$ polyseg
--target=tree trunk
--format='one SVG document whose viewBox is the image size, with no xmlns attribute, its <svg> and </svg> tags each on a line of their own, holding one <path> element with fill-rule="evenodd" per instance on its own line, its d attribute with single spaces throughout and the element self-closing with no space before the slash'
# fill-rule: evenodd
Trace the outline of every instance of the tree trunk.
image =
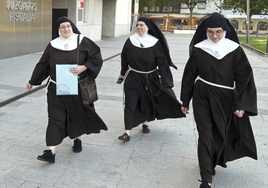
<svg viewBox="0 0 268 188">
<path fill-rule="evenodd" d="M 193 22 L 193 8 L 190 8 L 190 22 L 191 28 L 192 30 Z"/>
<path fill-rule="evenodd" d="M 169 19 L 169 11 L 168 11 L 166 23 L 166 31 L 168 31 Z"/>
</svg>

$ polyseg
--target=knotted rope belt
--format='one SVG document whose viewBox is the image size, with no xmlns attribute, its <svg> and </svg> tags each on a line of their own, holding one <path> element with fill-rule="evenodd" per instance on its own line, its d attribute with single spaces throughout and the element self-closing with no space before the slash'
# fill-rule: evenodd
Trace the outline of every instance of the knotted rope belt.
<svg viewBox="0 0 268 188">
<path fill-rule="evenodd" d="M 129 69 L 126 72 L 124 76 L 124 79 L 125 81 L 130 71 L 133 71 L 140 74 L 145 74 L 146 76 L 148 88 L 146 87 L 147 90 L 149 88 L 152 95 L 156 97 L 162 92 L 163 88 L 163 86 L 161 76 L 158 72 L 158 69 L 154 69 L 150 71 L 141 71 L 134 69 L 129 66 L 128 65 Z M 155 71 L 157 72 L 159 79 L 160 86 L 159 90 L 155 93 L 153 92 L 149 81 L 148 74 L 155 72 Z"/>
</svg>

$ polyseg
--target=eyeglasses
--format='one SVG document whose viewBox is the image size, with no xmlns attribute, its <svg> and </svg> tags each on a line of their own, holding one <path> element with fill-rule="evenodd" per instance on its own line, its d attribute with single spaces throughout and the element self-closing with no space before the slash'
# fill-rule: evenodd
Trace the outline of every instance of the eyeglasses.
<svg viewBox="0 0 268 188">
<path fill-rule="evenodd" d="M 67 25 L 66 27 L 64 26 L 60 26 L 61 31 L 62 30 L 71 28 L 71 25 Z"/>
<path fill-rule="evenodd" d="M 207 30 L 207 33 L 211 35 L 215 35 L 213 34 L 219 35 L 223 33 L 223 30 L 221 28 L 220 30 L 216 30 L 215 32 L 211 30 Z"/>
</svg>

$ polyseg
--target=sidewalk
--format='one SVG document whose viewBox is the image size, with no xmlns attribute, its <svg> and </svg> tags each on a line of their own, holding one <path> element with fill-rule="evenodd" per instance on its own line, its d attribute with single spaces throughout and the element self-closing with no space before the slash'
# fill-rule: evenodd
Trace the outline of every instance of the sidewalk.
<svg viewBox="0 0 268 188">
<path fill-rule="evenodd" d="M 96 110 L 106 123 L 110 130 L 93 135 L 86 135 L 82 137 L 83 151 L 78 154 L 72 152 L 73 141 L 67 138 L 58 146 L 55 164 L 48 164 L 35 159 L 45 148 L 45 135 L 47 123 L 47 116 L 45 112 L 45 88 L 38 91 L 0 108 L 0 188 L 45 188 L 49 187 L 60 188 L 71 188 L 75 187 L 92 188 L 199 188 L 199 172 L 196 149 L 196 140 L 193 130 L 193 114 L 191 110 L 187 118 L 156 121 L 150 123 L 151 134 L 143 134 L 140 127 L 133 129 L 130 141 L 124 143 L 116 138 L 124 132 L 122 96 L 122 86 L 115 83 L 118 77 L 120 69 L 120 55 L 104 62 L 103 67 L 97 80 L 99 99 L 95 104 Z M 259 115 L 251 119 L 257 145 L 259 159 L 256 161 L 249 158 L 245 158 L 227 163 L 228 168 L 216 167 L 216 175 L 213 180 L 213 188 L 268 188 L 267 176 L 268 172 L 268 100 L 268 58 L 260 56 L 246 49 L 245 50 L 253 68 L 258 92 L 258 101 Z M 25 92 L 25 86 L 29 79 L 35 65 L 43 53 L 35 53 L 18 57 L 0 60 L 0 72 L 1 76 L 0 83 L 0 102 Z M 182 73 L 189 54 L 188 48 L 192 35 L 177 35 L 168 32 L 166 35 L 169 45 L 173 62 L 177 65 L 178 70 L 172 69 L 175 84 L 174 91 L 179 99 Z M 121 52 L 124 43 L 128 36 L 122 36 L 115 38 L 107 38 L 96 42 L 101 48 L 103 59 L 106 59 Z"/>
</svg>

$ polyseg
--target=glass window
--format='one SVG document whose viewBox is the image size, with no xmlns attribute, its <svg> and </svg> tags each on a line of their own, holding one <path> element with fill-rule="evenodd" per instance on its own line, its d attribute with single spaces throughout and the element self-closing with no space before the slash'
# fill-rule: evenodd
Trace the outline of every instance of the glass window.
<svg viewBox="0 0 268 188">
<path fill-rule="evenodd" d="M 245 22 L 244 20 L 243 27 L 242 29 L 244 30 L 247 30 L 246 20 Z M 253 22 L 251 20 L 249 28 L 251 30 L 253 30 Z"/>
<path fill-rule="evenodd" d="M 196 19 L 196 25 L 199 25 L 200 19 Z"/>
<path fill-rule="evenodd" d="M 264 30 L 264 31 L 268 29 L 268 23 L 263 21 L 262 21 L 258 22 L 257 28 L 258 26 L 259 28 L 259 30 Z"/>
<path fill-rule="evenodd" d="M 181 4 L 181 9 L 188 9 L 188 8 L 186 4 Z"/>
<path fill-rule="evenodd" d="M 181 3 L 174 3 L 173 6 L 173 13 L 180 13 Z"/>
<path fill-rule="evenodd" d="M 172 7 L 163 7 L 162 11 L 163 9 L 163 12 L 172 12 Z"/>
<path fill-rule="evenodd" d="M 234 27 L 235 31 L 239 30 L 238 29 L 238 21 L 236 20 L 231 20 L 230 22 L 233 27 Z"/>
<path fill-rule="evenodd" d="M 85 21 L 83 20 L 84 18 L 84 0 L 78 0 L 77 3 L 77 21 L 81 23 L 81 22 Z"/>
<path fill-rule="evenodd" d="M 180 19 L 172 19 L 171 22 L 172 27 L 173 26 L 177 26 L 182 25 L 182 20 Z"/>
<path fill-rule="evenodd" d="M 153 18 L 155 19 L 149 19 L 151 20 L 158 26 L 163 25 L 163 19 L 157 19 Z"/>
<path fill-rule="evenodd" d="M 181 30 L 186 26 L 188 25 L 188 20 L 186 19 L 172 19 L 171 22 L 171 26 L 175 26 L 176 27 L 180 30 Z"/>
<path fill-rule="evenodd" d="M 78 21 L 83 21 L 83 9 L 78 9 Z"/>
</svg>

